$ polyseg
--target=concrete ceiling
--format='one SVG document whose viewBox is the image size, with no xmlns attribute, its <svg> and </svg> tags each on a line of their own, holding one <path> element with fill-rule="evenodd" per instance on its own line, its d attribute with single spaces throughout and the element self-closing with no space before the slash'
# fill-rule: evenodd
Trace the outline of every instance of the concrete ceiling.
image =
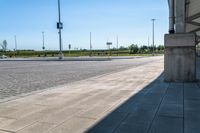
<svg viewBox="0 0 200 133">
<path fill-rule="evenodd" d="M 196 32 L 199 37 L 200 35 L 200 0 L 186 0 L 186 23 L 187 21 L 186 27 L 186 31 L 189 32 Z"/>
</svg>

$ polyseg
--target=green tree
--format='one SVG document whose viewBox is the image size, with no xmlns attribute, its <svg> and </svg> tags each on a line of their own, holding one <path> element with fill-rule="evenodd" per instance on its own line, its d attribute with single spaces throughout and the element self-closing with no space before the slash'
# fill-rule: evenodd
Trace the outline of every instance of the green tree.
<svg viewBox="0 0 200 133">
<path fill-rule="evenodd" d="M 137 45 L 135 44 L 133 44 L 130 46 L 129 47 L 130 54 L 134 54 L 138 53 L 139 49 Z"/>
<path fill-rule="evenodd" d="M 164 50 L 164 46 L 162 45 L 160 45 L 157 47 L 158 51 Z"/>
</svg>

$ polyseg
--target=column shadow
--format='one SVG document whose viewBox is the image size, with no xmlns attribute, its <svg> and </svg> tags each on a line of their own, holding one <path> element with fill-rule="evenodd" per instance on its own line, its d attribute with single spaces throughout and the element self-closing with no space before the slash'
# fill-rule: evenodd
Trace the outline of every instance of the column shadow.
<svg viewBox="0 0 200 133">
<path fill-rule="evenodd" d="M 102 119 L 93 126 L 86 131 L 84 132 L 87 133 L 147 133 L 150 128 L 157 111 L 169 85 L 169 83 L 165 83 L 163 79 L 163 72 L 162 74 L 158 76 L 158 78 L 144 88 L 139 92 L 131 97 Z"/>
</svg>

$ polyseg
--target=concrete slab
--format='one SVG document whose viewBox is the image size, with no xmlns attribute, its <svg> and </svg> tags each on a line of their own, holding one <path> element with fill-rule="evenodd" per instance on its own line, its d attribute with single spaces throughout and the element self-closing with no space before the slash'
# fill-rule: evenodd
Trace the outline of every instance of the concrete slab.
<svg viewBox="0 0 200 133">
<path fill-rule="evenodd" d="M 183 118 L 173 117 L 157 117 L 148 131 L 148 133 L 183 133 Z"/>
<path fill-rule="evenodd" d="M 54 128 L 47 132 L 48 133 L 80 133 L 85 131 L 87 127 L 89 127 L 93 122 L 94 124 L 94 120 L 93 119 L 83 118 L 77 117 L 73 117 L 73 118 L 68 121 L 67 121 L 60 125 Z"/>
<path fill-rule="evenodd" d="M 38 122 L 21 130 L 16 133 L 44 133 L 51 129 L 55 127 L 55 125 L 50 123 L 42 123 Z"/>
<path fill-rule="evenodd" d="M 8 121 L 7 123 L 3 123 L 3 125 L 0 125 L 0 129 L 3 130 L 4 130 L 12 132 L 16 132 L 23 129 L 24 128 L 33 124 L 37 122 L 40 118 L 44 117 L 43 115 L 39 114 L 32 114 L 32 115 L 24 117 L 24 118 L 17 120 L 13 120 L 15 121 L 8 120 Z"/>
<path fill-rule="evenodd" d="M 8 133 L 10 132 L 4 131 L 0 131 L 0 133 Z"/>
<path fill-rule="evenodd" d="M 94 128 L 90 129 L 88 129 L 90 130 L 86 132 L 89 133 L 111 133 L 115 131 L 118 126 L 128 115 L 128 114 L 117 112 L 113 112 L 115 113 L 112 113 L 107 116 L 103 119 L 101 123 L 97 124 Z"/>
<path fill-rule="evenodd" d="M 148 128 L 147 129 L 148 125 L 148 124 L 143 123 L 145 124 L 127 123 L 129 124 L 125 123 L 124 125 L 124 123 L 117 129 L 116 129 L 115 133 L 146 133 Z"/>
</svg>

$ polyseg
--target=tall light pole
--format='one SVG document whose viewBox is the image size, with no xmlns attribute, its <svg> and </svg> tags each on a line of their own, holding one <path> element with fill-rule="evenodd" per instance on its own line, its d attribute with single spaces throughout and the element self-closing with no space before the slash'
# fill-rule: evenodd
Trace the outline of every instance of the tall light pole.
<svg viewBox="0 0 200 133">
<path fill-rule="evenodd" d="M 154 31 L 155 33 L 155 23 L 156 19 L 152 19 L 152 38 L 153 52 L 153 56 L 154 54 L 154 50 L 155 40 L 154 39 L 155 35 Z"/>
<path fill-rule="evenodd" d="M 148 35 L 148 48 L 150 54 L 150 39 Z"/>
<path fill-rule="evenodd" d="M 42 34 L 43 44 L 42 49 L 45 50 L 45 43 L 44 36 L 44 32 L 42 32 Z"/>
<path fill-rule="evenodd" d="M 14 49 L 15 53 L 15 58 L 17 54 L 17 38 L 15 34 L 14 38 L 15 42 L 15 51 Z"/>
<path fill-rule="evenodd" d="M 90 31 L 90 56 L 92 56 L 92 33 Z"/>
<path fill-rule="evenodd" d="M 61 17 L 60 4 L 60 0 L 58 0 L 58 15 L 59 19 L 58 17 L 59 21 L 57 24 L 57 29 L 59 30 L 58 34 L 59 32 L 59 49 L 60 47 L 59 55 L 59 59 L 63 59 L 64 56 L 62 52 L 62 35 L 61 31 L 63 28 L 63 23 L 61 21 Z"/>
<path fill-rule="evenodd" d="M 15 42 L 15 51 L 17 51 L 17 38 L 15 34 L 14 38 Z"/>
<path fill-rule="evenodd" d="M 118 47 L 119 43 L 118 35 L 116 36 L 117 48 L 117 56 L 119 53 L 118 54 L 119 50 L 118 52 L 119 49 L 119 45 Z"/>
</svg>

